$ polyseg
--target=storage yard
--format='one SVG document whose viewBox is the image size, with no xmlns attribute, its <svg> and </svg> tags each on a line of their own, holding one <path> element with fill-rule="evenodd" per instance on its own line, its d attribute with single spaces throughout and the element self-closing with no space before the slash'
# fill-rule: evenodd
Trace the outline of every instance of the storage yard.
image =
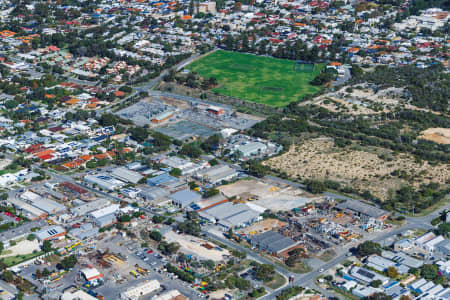
<svg viewBox="0 0 450 300">
<path fill-rule="evenodd" d="M 242 180 L 232 184 L 219 187 L 220 191 L 228 197 L 238 197 L 242 196 L 243 200 L 247 200 L 251 199 L 250 203 L 269 209 L 276 211 L 279 210 L 289 210 L 303 205 L 315 199 L 305 191 L 277 183 L 273 183 L 254 180 Z"/>
</svg>

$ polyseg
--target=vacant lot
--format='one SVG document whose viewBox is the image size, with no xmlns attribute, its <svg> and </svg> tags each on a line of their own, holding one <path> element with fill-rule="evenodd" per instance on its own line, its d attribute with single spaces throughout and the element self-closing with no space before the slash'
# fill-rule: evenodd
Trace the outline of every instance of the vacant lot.
<svg viewBox="0 0 450 300">
<path fill-rule="evenodd" d="M 450 144 L 450 128 L 430 128 L 424 131 L 423 131 L 419 137 L 420 138 L 431 141 L 441 144 Z"/>
<path fill-rule="evenodd" d="M 313 201 L 315 198 L 308 197 L 302 190 L 287 186 L 279 186 L 255 180 L 242 180 L 228 185 L 224 185 L 218 188 L 225 196 L 230 197 L 234 196 L 239 197 L 243 194 L 249 194 L 257 196 L 258 200 L 248 202 L 274 211 L 283 210 L 289 210 L 304 205 L 305 203 Z"/>
<path fill-rule="evenodd" d="M 365 149 L 337 148 L 331 139 L 316 139 L 307 141 L 300 145 L 292 146 L 288 152 L 278 157 L 272 158 L 264 163 L 275 169 L 281 169 L 294 178 L 299 176 L 303 179 L 330 179 L 364 190 L 369 190 L 374 195 L 382 199 L 386 199 L 389 189 L 397 189 L 403 185 L 409 183 L 417 187 L 422 183 L 437 182 L 441 184 L 446 184 L 450 177 L 450 171 L 447 165 L 431 165 L 427 162 L 417 163 L 412 156 L 402 154 L 397 156 L 385 149 L 369 148 Z M 380 159 L 377 150 L 386 154 L 390 159 Z M 403 173 L 402 178 L 391 174 Z"/>
<path fill-rule="evenodd" d="M 308 84 L 320 71 L 324 65 L 315 65 L 313 72 L 303 71 L 294 71 L 295 62 L 293 61 L 226 51 L 216 51 L 194 62 L 185 68 L 197 73 L 204 78 L 214 77 L 218 80 L 219 86 L 213 90 L 223 95 L 235 97 L 242 99 L 277 107 L 284 106 L 291 102 L 300 100 L 303 96 L 317 92 L 321 88 Z"/>
</svg>

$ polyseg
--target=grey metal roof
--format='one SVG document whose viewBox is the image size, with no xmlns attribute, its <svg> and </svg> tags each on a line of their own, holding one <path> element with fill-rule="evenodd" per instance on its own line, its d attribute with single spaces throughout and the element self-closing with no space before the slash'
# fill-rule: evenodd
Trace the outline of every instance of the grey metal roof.
<svg viewBox="0 0 450 300">
<path fill-rule="evenodd" d="M 107 199 L 100 199 L 94 201 L 88 202 L 84 204 L 71 208 L 70 211 L 72 214 L 80 216 L 84 215 L 92 211 L 97 210 L 106 206 L 111 202 Z"/>
<path fill-rule="evenodd" d="M 354 211 L 365 215 L 371 217 L 375 218 L 379 218 L 389 213 L 386 212 L 386 211 L 376 207 L 354 200 L 347 200 L 347 201 L 340 203 L 336 206 L 337 208 L 342 210 L 344 209 Z"/>
<path fill-rule="evenodd" d="M 135 184 L 139 182 L 143 177 L 143 176 L 136 172 L 125 168 L 123 167 L 119 167 L 114 169 L 111 173 L 112 176 L 120 180 L 128 182 Z"/>
<path fill-rule="evenodd" d="M 253 210 L 245 204 L 237 203 L 239 204 L 234 204 L 230 202 L 226 202 L 212 207 L 200 212 L 200 215 L 205 217 L 209 219 L 213 218 L 223 225 L 229 227 L 238 226 L 242 224 L 250 222 L 259 216 L 259 213 Z"/>
<path fill-rule="evenodd" d="M 31 221 L 33 222 L 28 222 L 24 223 L 18 227 L 10 229 L 6 231 L 0 233 L 0 240 L 4 242 L 6 242 L 12 239 L 13 239 L 27 235 L 31 233 L 31 229 L 34 227 L 41 227 L 46 223 L 42 221 Z"/>
<path fill-rule="evenodd" d="M 201 199 L 201 195 L 195 192 L 194 192 L 187 189 L 175 193 L 169 196 L 169 200 L 170 199 L 177 204 L 181 205 L 183 207 L 187 206 L 192 203 L 195 202 L 199 201 Z"/>
<path fill-rule="evenodd" d="M 274 231 L 268 231 L 252 238 L 251 241 L 253 244 L 257 244 L 260 248 L 268 250 L 271 252 L 278 253 L 291 247 L 295 246 L 297 243 L 289 237 L 286 237 L 279 233 Z"/>
</svg>

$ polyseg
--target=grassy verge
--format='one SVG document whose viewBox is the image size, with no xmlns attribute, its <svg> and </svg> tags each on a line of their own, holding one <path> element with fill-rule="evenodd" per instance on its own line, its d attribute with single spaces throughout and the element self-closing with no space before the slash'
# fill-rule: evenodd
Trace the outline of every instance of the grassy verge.
<svg viewBox="0 0 450 300">
<path fill-rule="evenodd" d="M 317 257 L 321 260 L 327 262 L 334 258 L 336 256 L 336 252 L 335 251 L 331 249 L 327 249 L 319 256 Z"/>
<path fill-rule="evenodd" d="M 431 206 L 425 209 L 419 213 L 415 213 L 415 214 L 410 213 L 404 214 L 408 217 L 423 217 L 428 215 L 432 213 L 438 209 L 444 206 L 449 203 L 450 203 L 450 199 L 449 197 L 445 197 Z"/>
<path fill-rule="evenodd" d="M 24 255 L 9 256 L 1 259 L 0 260 L 1 261 L 7 265 L 9 267 L 16 265 L 33 258 L 41 255 L 45 253 L 41 251 L 39 251 L 37 252 Z"/>
<path fill-rule="evenodd" d="M 286 283 L 286 279 L 282 275 L 277 272 L 276 272 L 273 279 L 272 280 L 268 282 L 264 282 L 264 285 L 271 289 L 275 290 L 279 288 L 285 284 Z"/>
<path fill-rule="evenodd" d="M 290 267 L 283 263 L 264 253 L 259 253 L 259 255 L 264 257 L 275 263 L 277 265 L 291 272 L 298 274 L 303 274 L 312 271 L 312 268 L 311 268 L 306 264 L 303 262 L 304 261 L 296 263 L 293 267 Z"/>
</svg>

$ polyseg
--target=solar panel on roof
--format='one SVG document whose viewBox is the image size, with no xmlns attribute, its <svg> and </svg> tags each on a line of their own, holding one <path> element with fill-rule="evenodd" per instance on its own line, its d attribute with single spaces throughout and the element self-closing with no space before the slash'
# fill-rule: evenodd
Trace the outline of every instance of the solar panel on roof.
<svg viewBox="0 0 450 300">
<path fill-rule="evenodd" d="M 363 269 L 360 269 L 356 272 L 359 274 L 366 277 L 371 279 L 375 277 L 376 276 L 372 273 Z"/>
</svg>

